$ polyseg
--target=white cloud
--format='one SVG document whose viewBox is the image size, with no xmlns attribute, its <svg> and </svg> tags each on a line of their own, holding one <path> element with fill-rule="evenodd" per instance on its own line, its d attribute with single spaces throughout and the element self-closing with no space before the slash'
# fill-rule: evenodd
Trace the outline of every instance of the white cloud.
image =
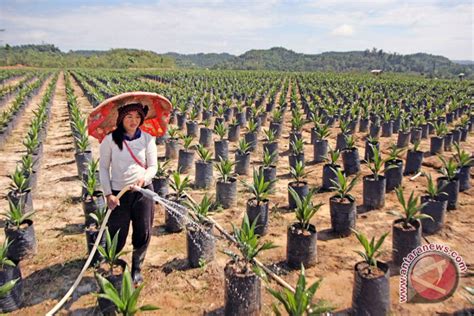
<svg viewBox="0 0 474 316">
<path fill-rule="evenodd" d="M 148 4 L 131 4 L 77 6 L 44 14 L 23 10 L 21 5 L 14 8 L 6 7 L 0 15 L 0 25 L 8 31 L 2 33 L 2 43 L 17 44 L 46 42 L 55 44 L 64 50 L 75 49 L 103 49 L 123 47 L 147 49 L 159 52 L 175 51 L 184 53 L 207 52 L 225 52 L 240 54 L 251 48 L 268 48 L 274 46 L 283 46 L 298 52 L 313 53 L 330 50 L 336 51 L 360 50 L 375 47 L 388 51 L 403 53 L 425 52 L 443 55 L 455 59 L 474 59 L 472 43 L 473 7 L 469 1 L 440 6 L 435 0 L 424 0 L 420 2 L 401 0 L 363 0 L 359 1 L 337 0 L 322 0 L 310 3 L 304 2 L 297 4 L 277 0 L 257 1 L 225 1 L 221 0 L 201 1 L 178 0 L 153 2 Z"/>
<path fill-rule="evenodd" d="M 338 27 L 334 29 L 331 33 L 332 35 L 339 36 L 350 36 L 354 34 L 354 30 L 353 27 L 347 24 L 343 24 Z"/>
</svg>

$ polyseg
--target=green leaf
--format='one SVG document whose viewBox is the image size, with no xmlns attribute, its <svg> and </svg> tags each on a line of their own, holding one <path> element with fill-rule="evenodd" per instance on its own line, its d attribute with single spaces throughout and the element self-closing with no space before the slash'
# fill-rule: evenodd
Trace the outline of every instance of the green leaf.
<svg viewBox="0 0 474 316">
<path fill-rule="evenodd" d="M 141 306 L 139 309 L 141 311 L 150 311 L 159 310 L 160 308 L 156 306 L 148 304 L 148 305 Z"/>
<path fill-rule="evenodd" d="M 0 298 L 2 298 L 8 295 L 10 292 L 15 286 L 20 279 L 21 278 L 16 278 L 18 279 L 11 280 L 7 282 L 0 286 Z"/>
</svg>

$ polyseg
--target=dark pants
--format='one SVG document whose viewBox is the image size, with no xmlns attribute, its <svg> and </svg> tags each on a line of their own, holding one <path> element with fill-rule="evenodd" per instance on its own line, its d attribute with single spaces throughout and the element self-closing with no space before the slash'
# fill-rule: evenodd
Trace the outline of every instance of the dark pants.
<svg viewBox="0 0 474 316">
<path fill-rule="evenodd" d="M 139 192 L 127 191 L 120 199 L 120 205 L 113 210 L 108 221 L 108 228 L 112 239 L 119 230 L 117 250 L 118 253 L 124 248 L 129 231 L 130 221 L 132 222 L 132 240 L 133 250 L 132 267 L 139 265 L 143 262 L 151 237 L 151 231 L 153 223 L 154 211 L 154 201 L 145 197 Z M 154 190 L 151 184 L 144 188 Z M 120 191 L 112 191 L 113 195 L 117 195 Z"/>
</svg>

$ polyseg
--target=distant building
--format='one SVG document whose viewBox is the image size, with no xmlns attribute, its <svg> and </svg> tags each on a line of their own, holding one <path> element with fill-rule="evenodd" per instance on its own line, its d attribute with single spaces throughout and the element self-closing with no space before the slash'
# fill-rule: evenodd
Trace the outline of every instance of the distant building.
<svg viewBox="0 0 474 316">
<path fill-rule="evenodd" d="M 383 71 L 384 70 L 378 69 L 375 69 L 371 70 L 371 72 L 372 74 L 377 76 L 381 74 Z"/>
</svg>

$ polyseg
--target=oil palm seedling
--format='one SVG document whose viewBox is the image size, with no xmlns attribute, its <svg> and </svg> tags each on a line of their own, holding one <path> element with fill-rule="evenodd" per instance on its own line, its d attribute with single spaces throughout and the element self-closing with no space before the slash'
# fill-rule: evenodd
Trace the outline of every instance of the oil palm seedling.
<svg viewBox="0 0 474 316">
<path fill-rule="evenodd" d="M 328 147 L 328 142 L 327 138 L 329 137 L 330 133 L 328 125 L 322 123 L 317 125 L 316 130 L 316 137 L 313 143 L 313 145 L 314 161 L 318 163 L 323 161 L 327 158 L 329 146 Z"/>
<path fill-rule="evenodd" d="M 386 177 L 380 174 L 384 171 L 396 167 L 392 165 L 388 165 L 384 169 L 385 160 L 383 160 L 380 153 L 378 149 L 374 145 L 373 149 L 374 155 L 373 159 L 368 162 L 368 167 L 372 173 L 372 174 L 363 177 L 363 204 L 366 209 L 369 210 L 381 208 L 384 206 L 385 202 L 386 182 Z"/>
<path fill-rule="evenodd" d="M 336 148 L 337 150 L 341 150 L 347 147 L 345 141 L 346 136 L 349 135 L 349 121 L 347 120 L 341 120 L 340 123 L 340 128 L 341 132 L 337 134 L 336 143 Z"/>
<path fill-rule="evenodd" d="M 231 121 L 229 125 L 228 132 L 228 141 L 235 142 L 239 140 L 240 136 L 240 125 L 238 120 L 234 117 Z"/>
<path fill-rule="evenodd" d="M 220 158 L 227 159 L 228 157 L 228 140 L 224 139 L 224 138 L 227 133 L 228 129 L 223 122 L 219 122 L 214 128 L 214 132 L 219 136 L 219 140 L 214 141 L 215 147 L 215 160 L 219 161 Z"/>
<path fill-rule="evenodd" d="M 20 205 L 22 210 L 28 212 L 33 210 L 33 204 L 32 200 L 31 189 L 28 182 L 28 179 L 20 168 L 17 167 L 13 173 L 8 177 L 12 180 L 9 185 L 9 191 L 7 194 L 8 199 L 12 201 L 16 205 Z"/>
<path fill-rule="evenodd" d="M 120 231 L 116 232 L 112 238 L 108 228 L 105 232 L 106 240 L 106 247 L 99 245 L 97 249 L 104 261 L 103 264 L 103 270 L 100 274 L 107 276 L 111 276 L 116 274 L 116 268 L 120 269 L 119 275 L 122 275 L 124 269 L 126 265 L 124 261 L 120 258 L 127 253 L 125 250 L 118 251 L 118 240 Z"/>
<path fill-rule="evenodd" d="M 209 119 L 205 119 L 200 123 L 204 126 L 200 128 L 199 133 L 199 144 L 200 144 L 207 148 L 211 146 L 212 142 L 212 137 L 213 131 L 210 127 L 209 129 L 210 124 L 210 120 Z"/>
<path fill-rule="evenodd" d="M 397 147 L 401 148 L 405 148 L 408 147 L 411 138 L 410 125 L 406 112 L 401 117 L 400 126 L 400 130 L 398 131 L 397 142 Z"/>
<path fill-rule="evenodd" d="M 34 227 L 34 224 L 31 218 L 35 213 L 35 211 L 23 212 L 21 204 L 17 205 L 10 200 L 8 200 L 9 206 L 9 211 L 4 213 L 3 214 L 5 221 L 5 234 L 7 239 L 12 240 L 11 247 L 7 247 L 9 251 L 7 255 L 13 262 L 18 262 L 27 257 L 36 254 L 37 250 L 37 246 Z"/>
<path fill-rule="evenodd" d="M 380 250 L 382 245 L 388 234 L 384 234 L 376 241 L 374 236 L 369 240 L 362 232 L 353 231 L 359 242 L 363 247 L 365 251 L 355 251 L 364 259 L 354 265 L 354 281 L 352 301 L 352 312 L 356 315 L 387 315 L 390 310 L 390 270 L 387 264 L 376 259 L 381 254 Z"/>
<path fill-rule="evenodd" d="M 285 311 L 290 315 L 294 316 L 315 315 L 331 312 L 334 308 L 326 300 L 319 300 L 313 303 L 313 298 L 320 286 L 322 279 L 320 279 L 307 287 L 307 281 L 303 264 L 301 270 L 295 289 L 294 293 L 286 288 L 280 291 L 276 291 L 270 288 L 266 288 L 274 298 L 283 306 Z M 282 315 L 277 305 L 273 304 L 272 307 L 275 315 Z"/>
<path fill-rule="evenodd" d="M 265 181 L 271 182 L 270 183 L 270 190 L 272 190 L 276 181 L 276 173 L 277 169 L 275 164 L 275 157 L 278 153 L 271 153 L 267 148 L 264 152 L 263 161 L 261 168 L 262 169 Z"/>
<path fill-rule="evenodd" d="M 302 199 L 309 193 L 309 189 L 308 184 L 305 180 L 307 176 L 308 172 L 305 171 L 305 167 L 302 162 L 297 162 L 294 168 L 290 168 L 290 174 L 293 179 L 294 180 L 288 183 L 288 189 L 292 188 Z M 288 196 L 289 204 L 289 209 L 293 209 L 296 207 L 296 203 L 292 195 L 289 190 Z"/>
<path fill-rule="evenodd" d="M 347 175 L 352 175 L 360 172 L 360 161 L 358 149 L 355 145 L 355 140 L 353 135 L 346 135 L 345 139 L 346 147 L 342 150 L 342 154 L 343 166 L 344 170 Z"/>
<path fill-rule="evenodd" d="M 432 136 L 430 140 L 430 153 L 433 155 L 442 153 L 444 149 L 444 137 L 448 131 L 447 126 L 445 122 L 434 122 L 434 124 L 435 136 Z"/>
<path fill-rule="evenodd" d="M 437 179 L 438 187 L 442 188 L 441 191 L 446 193 L 447 205 L 447 210 L 455 210 L 458 206 L 458 199 L 460 188 L 460 184 L 458 174 L 458 164 L 454 158 L 451 158 L 447 161 L 443 156 L 439 155 L 438 157 L 442 164 L 442 166 L 439 171 L 443 175 Z"/>
<path fill-rule="evenodd" d="M 277 108 L 272 111 L 272 120 L 269 127 L 274 133 L 276 138 L 280 138 L 281 136 L 282 130 L 283 124 L 282 126 L 283 114 L 284 114 L 282 109 L 281 108 Z"/>
<path fill-rule="evenodd" d="M 85 217 L 85 222 L 86 226 L 91 224 L 91 219 L 89 215 L 94 212 L 98 209 L 105 206 L 106 202 L 103 193 L 98 186 L 98 175 L 96 171 L 98 167 L 98 160 L 91 160 L 87 167 L 87 171 L 86 176 L 83 177 L 83 185 L 84 191 L 82 198 L 82 204 L 83 210 Z"/>
<path fill-rule="evenodd" d="M 94 212 L 88 215 L 92 221 L 90 224 L 85 227 L 85 231 L 88 253 L 90 254 L 98 236 L 99 230 L 105 218 L 107 211 L 107 207 L 100 207 Z M 101 262 L 102 258 L 99 252 L 96 252 L 91 262 L 92 266 L 97 266 Z M 107 246 L 106 245 L 105 235 L 102 235 L 102 238 L 99 244 L 103 247 Z"/>
<path fill-rule="evenodd" d="M 9 257 L 9 249 L 12 243 L 7 236 L 1 246 L 0 244 L 0 313 L 7 313 L 16 310 L 21 306 L 22 302 L 23 284 L 21 272 L 19 265 L 14 263 Z"/>
<path fill-rule="evenodd" d="M 380 143 L 378 138 L 377 137 L 373 137 L 369 135 L 368 135 L 365 141 L 365 147 L 364 158 L 365 162 L 372 160 L 374 155 L 373 150 L 372 148 L 375 147 L 380 150 Z"/>
<path fill-rule="evenodd" d="M 401 185 L 403 177 L 403 160 L 398 157 L 403 153 L 404 149 L 402 148 L 398 148 L 396 144 L 392 143 L 389 149 L 389 157 L 385 161 L 385 168 L 384 175 L 386 179 L 386 192 L 390 192 Z"/>
<path fill-rule="evenodd" d="M 302 138 L 301 130 L 302 130 L 304 123 L 304 119 L 302 115 L 298 109 L 293 109 L 292 111 L 291 126 L 290 136 L 289 138 L 290 144 L 295 141 Z"/>
<path fill-rule="evenodd" d="M 337 180 L 337 176 L 334 172 L 334 170 L 341 169 L 341 167 L 337 162 L 339 159 L 340 155 L 340 151 L 338 150 L 333 150 L 329 148 L 329 152 L 328 156 L 325 160 L 326 164 L 323 165 L 322 176 L 322 189 L 328 191 L 329 189 L 330 191 L 333 186 L 331 179 L 333 180 Z"/>
<path fill-rule="evenodd" d="M 169 127 L 168 130 L 168 134 L 169 138 L 166 140 L 165 145 L 165 155 L 166 159 L 174 159 L 178 158 L 178 154 L 180 145 L 179 144 L 178 133 L 178 129 L 174 127 Z"/>
<path fill-rule="evenodd" d="M 459 191 L 462 192 L 467 190 L 471 188 L 470 181 L 470 171 L 472 163 L 474 160 L 471 156 L 467 151 L 463 150 L 459 144 L 454 144 L 455 149 L 455 153 L 454 158 L 456 160 L 458 167 L 458 174 L 457 176 L 459 180 Z"/>
<path fill-rule="evenodd" d="M 335 194 L 330 199 L 330 209 L 331 223 L 333 232 L 340 236 L 346 236 L 351 233 L 351 229 L 355 229 L 356 219 L 356 201 L 353 195 L 349 194 L 357 183 L 359 177 L 354 177 L 353 179 L 349 180 L 344 172 L 340 169 L 333 169 L 333 171 L 337 177 L 337 181 L 332 180 L 333 185 L 332 190 L 335 190 Z"/>
<path fill-rule="evenodd" d="M 191 136 L 184 136 L 184 134 L 181 138 L 183 142 L 183 148 L 179 150 L 178 161 L 178 170 L 182 173 L 187 173 L 191 170 L 194 160 L 195 151 L 193 150 L 191 145 L 193 141 L 194 138 Z"/>
<path fill-rule="evenodd" d="M 267 151 L 268 150 L 272 155 L 273 153 L 274 162 L 276 162 L 278 158 L 278 144 L 275 133 L 272 129 L 268 129 L 264 131 L 266 140 L 264 144 L 263 145 L 263 152 Z"/>
<path fill-rule="evenodd" d="M 253 197 L 247 200 L 246 207 L 246 212 L 250 222 L 256 221 L 256 225 L 255 232 L 261 236 L 265 235 L 267 231 L 268 227 L 268 221 L 269 203 L 268 196 L 270 192 L 270 185 L 275 181 L 266 181 L 264 177 L 263 170 L 254 168 L 253 173 L 253 180 L 251 184 L 242 181 L 245 187 L 252 193 Z"/>
<path fill-rule="evenodd" d="M 178 204 L 183 205 L 186 199 L 186 190 L 190 188 L 190 181 L 188 176 L 182 177 L 178 171 L 174 171 L 171 176 L 170 182 L 170 186 L 174 193 L 171 193 L 166 196 L 166 199 Z M 177 208 L 170 206 L 165 208 L 165 229 L 169 232 L 180 232 L 185 226 L 187 222 L 187 208 Z"/>
<path fill-rule="evenodd" d="M 209 188 L 212 183 L 213 176 L 213 172 L 212 155 L 203 145 L 199 144 L 197 146 L 197 150 L 199 158 L 195 163 L 195 188 Z"/>
<path fill-rule="evenodd" d="M 433 219 L 421 219 L 423 233 L 431 234 L 436 232 L 442 229 L 445 220 L 445 216 L 447 209 L 447 193 L 442 191 L 443 187 L 438 187 L 435 182 L 432 178 L 431 174 L 424 174 L 427 179 L 426 194 L 421 196 L 420 200 L 422 204 L 421 213 L 429 215 Z"/>
<path fill-rule="evenodd" d="M 419 149 L 420 142 L 416 142 L 414 143 L 413 144 L 413 148 L 407 151 L 406 162 L 406 164 L 404 172 L 405 175 L 415 174 L 419 172 L 420 172 L 423 160 L 424 152 Z"/>
<path fill-rule="evenodd" d="M 252 152 L 256 150 L 257 149 L 258 141 L 258 133 L 257 131 L 258 127 L 257 123 L 254 118 L 250 118 L 248 122 L 248 131 L 245 135 L 244 137 L 246 142 L 250 144 L 250 151 Z"/>
<path fill-rule="evenodd" d="M 33 189 L 36 185 L 37 179 L 37 161 L 34 160 L 32 155 L 27 154 L 21 157 L 21 169 L 23 174 L 27 180 L 28 186 Z"/>
<path fill-rule="evenodd" d="M 234 205 L 235 205 L 237 197 L 237 183 L 236 178 L 232 175 L 232 171 L 234 163 L 229 160 L 225 159 L 220 159 L 220 161 L 214 165 L 220 176 L 217 180 L 216 185 L 216 197 L 217 203 L 221 205 L 225 209 L 229 208 Z"/>
<path fill-rule="evenodd" d="M 88 134 L 86 133 L 87 134 L 82 134 L 77 137 L 75 141 L 75 142 L 77 149 L 75 154 L 75 158 L 78 174 L 78 175 L 81 179 L 83 175 L 84 174 L 87 167 L 87 165 L 92 159 L 92 153 L 90 149 L 90 143 L 88 139 Z"/>
<path fill-rule="evenodd" d="M 241 175 L 247 175 L 249 171 L 250 163 L 250 158 L 251 144 L 248 143 L 245 139 L 245 138 L 240 140 L 236 151 L 235 152 L 235 173 Z"/>
<path fill-rule="evenodd" d="M 294 168 L 297 162 L 302 162 L 304 166 L 305 161 L 304 150 L 304 142 L 302 138 L 301 139 L 297 139 L 294 141 L 290 143 L 291 154 L 288 156 L 289 160 L 289 166 Z"/>
<path fill-rule="evenodd" d="M 193 107 L 189 113 L 189 119 L 186 123 L 186 135 L 188 136 L 197 137 L 198 135 L 199 126 L 198 125 L 197 118 L 199 114 L 197 107 Z"/>
<path fill-rule="evenodd" d="M 120 289 L 116 288 L 115 284 L 99 274 L 95 274 L 100 287 L 101 292 L 95 295 L 100 299 L 106 300 L 114 304 L 113 305 L 115 310 L 122 315 L 127 316 L 135 315 L 140 312 L 153 311 L 160 309 L 153 305 L 146 305 L 138 306 L 138 300 L 143 289 L 144 283 L 135 288 L 133 284 L 132 277 L 127 267 L 122 276 Z M 102 310 L 103 313 L 111 310 Z"/>
<path fill-rule="evenodd" d="M 109 282 L 107 288 L 111 292 L 112 288 L 118 291 L 122 285 L 122 280 L 124 272 L 127 268 L 127 263 L 120 258 L 127 253 L 124 251 L 118 251 L 118 240 L 120 231 L 117 231 L 112 238 L 108 228 L 105 232 L 106 240 L 105 247 L 99 244 L 97 250 L 103 259 L 103 260 L 97 268 L 95 273 L 96 279 L 100 287 L 102 278 L 107 280 Z M 115 310 L 115 304 L 107 298 L 98 296 L 98 304 L 100 309 L 103 314 L 113 314 Z"/>
<path fill-rule="evenodd" d="M 290 267 L 295 268 L 299 267 L 302 264 L 307 267 L 315 266 L 317 257 L 317 234 L 316 227 L 309 222 L 319 210 L 322 205 L 322 203 L 314 205 L 312 201 L 314 189 L 310 190 L 303 198 L 293 188 L 289 187 L 288 189 L 296 205 L 295 212 L 296 222 L 294 222 L 288 226 L 287 235 L 287 262 Z"/>
<path fill-rule="evenodd" d="M 210 198 L 205 194 L 200 203 L 191 202 L 186 204 L 194 214 L 197 219 L 197 225 L 194 221 L 187 226 L 187 256 L 189 265 L 193 268 L 200 267 L 204 262 L 207 263 L 213 260 L 215 256 L 215 239 L 213 233 L 214 224 L 207 218 L 208 214 L 214 206 L 214 204 Z"/>
<path fill-rule="evenodd" d="M 391 211 L 389 212 L 399 218 L 393 222 L 392 227 L 393 238 L 392 251 L 393 261 L 399 268 L 403 262 L 403 258 L 405 257 L 416 248 L 421 245 L 421 224 L 420 219 L 433 219 L 428 215 L 420 212 L 424 206 L 423 204 L 419 203 L 419 198 L 414 196 L 414 192 L 412 191 L 407 201 L 403 193 L 403 188 L 400 187 L 396 189 L 397 198 L 402 208 L 402 212 L 396 211 Z"/>
<path fill-rule="evenodd" d="M 389 110 L 385 110 L 383 113 L 382 117 L 383 121 L 381 127 L 382 131 L 381 133 L 381 137 L 391 137 L 393 132 L 393 125 L 392 114 Z"/>
<path fill-rule="evenodd" d="M 229 251 L 224 252 L 232 258 L 226 265 L 224 270 L 225 276 L 225 315 L 237 315 L 241 316 L 248 315 L 258 315 L 261 309 L 262 304 L 261 297 L 261 283 L 260 278 L 255 271 L 256 267 L 254 263 L 254 259 L 259 253 L 276 247 L 273 243 L 269 241 L 262 243 L 259 235 L 254 232 L 258 221 L 250 223 L 247 214 L 245 214 L 241 224 L 240 228 L 233 225 L 233 234 L 238 246 L 239 254 Z"/>
<path fill-rule="evenodd" d="M 158 160 L 157 165 L 157 170 L 155 175 L 152 180 L 153 188 L 155 193 L 159 194 L 161 197 L 165 197 L 169 192 L 169 171 L 168 166 L 170 162 L 170 160 L 166 160 L 163 162 Z"/>
</svg>

